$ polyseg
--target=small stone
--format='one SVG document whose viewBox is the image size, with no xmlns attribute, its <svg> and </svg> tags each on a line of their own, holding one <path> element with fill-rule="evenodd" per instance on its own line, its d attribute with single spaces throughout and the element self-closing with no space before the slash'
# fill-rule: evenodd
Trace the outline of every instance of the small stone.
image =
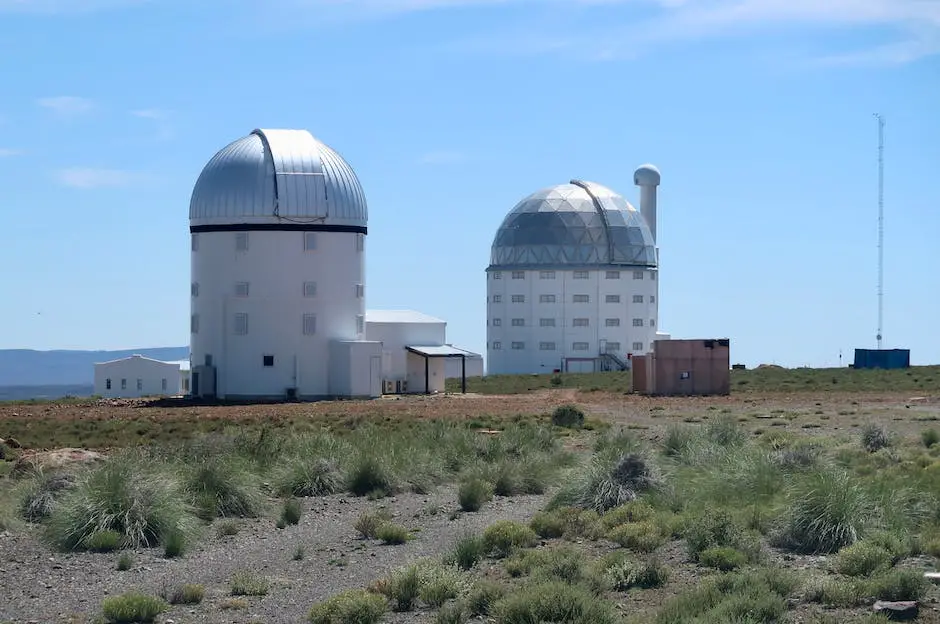
<svg viewBox="0 0 940 624">
<path fill-rule="evenodd" d="M 902 621 L 914 620 L 918 616 L 919 610 L 919 604 L 915 601 L 877 601 L 873 606 L 873 610 L 877 613 L 882 613 L 887 616 L 889 620 Z"/>
</svg>

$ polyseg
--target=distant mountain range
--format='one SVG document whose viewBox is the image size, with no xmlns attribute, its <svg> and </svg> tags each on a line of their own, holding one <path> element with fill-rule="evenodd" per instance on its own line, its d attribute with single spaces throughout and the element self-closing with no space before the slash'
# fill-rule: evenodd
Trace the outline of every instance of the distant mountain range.
<svg viewBox="0 0 940 624">
<path fill-rule="evenodd" d="M 33 398 L 54 398 L 67 395 L 76 396 L 92 395 L 94 374 L 93 365 L 98 362 L 113 360 L 137 354 L 156 359 L 169 361 L 187 359 L 189 355 L 189 346 L 116 350 L 59 350 L 43 351 L 24 349 L 0 350 L 0 400 L 19 400 Z"/>
</svg>

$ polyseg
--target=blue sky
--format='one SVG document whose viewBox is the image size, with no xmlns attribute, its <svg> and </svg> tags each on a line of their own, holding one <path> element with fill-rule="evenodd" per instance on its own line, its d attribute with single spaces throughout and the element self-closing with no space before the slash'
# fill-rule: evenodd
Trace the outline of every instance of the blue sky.
<svg viewBox="0 0 940 624">
<path fill-rule="evenodd" d="M 876 326 L 877 110 L 886 116 L 885 347 L 910 347 L 914 363 L 940 363 L 940 243 L 940 0 L 318 0 L 0 0 L 0 184 L 2 293 L 0 348 L 126 348 L 188 344 L 189 284 L 188 203 L 195 177 L 217 149 L 257 127 L 304 127 L 340 152 L 358 172 L 370 205 L 367 276 L 368 307 L 410 307 L 446 319 L 451 342 L 482 352 L 485 346 L 485 269 L 494 232 L 514 203 L 539 188 L 580 177 L 606 184 L 639 205 L 631 171 L 646 161 L 661 167 L 658 232 L 661 257 L 660 327 L 678 337 L 730 336 L 734 362 L 824 366 L 850 361 L 853 347 L 873 347 Z"/>
</svg>

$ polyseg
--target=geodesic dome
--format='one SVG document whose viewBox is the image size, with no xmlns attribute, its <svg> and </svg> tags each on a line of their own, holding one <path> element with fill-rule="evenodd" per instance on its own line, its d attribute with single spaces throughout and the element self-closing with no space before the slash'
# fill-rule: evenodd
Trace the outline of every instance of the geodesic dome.
<svg viewBox="0 0 940 624">
<path fill-rule="evenodd" d="M 640 213 L 622 196 L 601 185 L 591 182 L 573 180 L 569 183 L 539 190 L 520 201 L 507 215 L 496 234 L 491 251 L 491 268 L 557 267 L 599 265 L 656 266 L 655 244 L 648 226 Z"/>
</svg>

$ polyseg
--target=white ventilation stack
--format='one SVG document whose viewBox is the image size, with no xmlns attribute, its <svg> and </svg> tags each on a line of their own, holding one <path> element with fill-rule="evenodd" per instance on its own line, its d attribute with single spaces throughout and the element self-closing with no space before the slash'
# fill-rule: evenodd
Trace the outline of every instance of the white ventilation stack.
<svg viewBox="0 0 940 624">
<path fill-rule="evenodd" d="M 634 178 L 635 185 L 639 186 L 641 191 L 640 196 L 640 211 L 649 228 L 655 244 L 657 241 L 657 189 L 661 180 L 661 176 L 658 168 L 650 164 L 646 164 L 641 166 L 635 171 Z"/>
</svg>

